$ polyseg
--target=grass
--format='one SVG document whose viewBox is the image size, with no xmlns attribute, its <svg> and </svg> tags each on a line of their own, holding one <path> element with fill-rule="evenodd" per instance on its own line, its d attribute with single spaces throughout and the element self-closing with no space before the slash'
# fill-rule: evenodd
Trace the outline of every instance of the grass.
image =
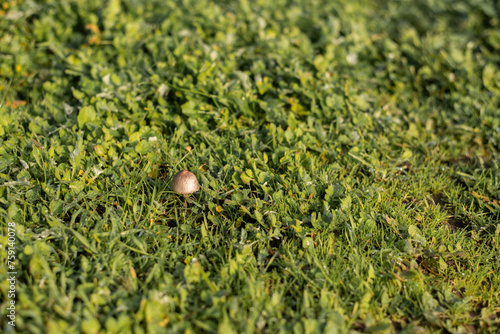
<svg viewBox="0 0 500 334">
<path fill-rule="evenodd" d="M 2 2 L 0 17 L 0 239 L 2 260 L 9 256 L 9 246 L 15 250 L 16 290 L 15 328 L 8 324 L 9 287 L 7 259 L 0 268 L 0 327 L 3 332 L 42 333 L 213 333 L 345 333 L 349 332 L 406 333 L 492 333 L 500 331 L 500 152 L 500 10 L 495 1 L 256 1 L 106 1 L 19 1 Z M 168 182 L 182 168 L 196 173 L 202 190 L 185 198 L 169 191 Z M 15 223 L 16 242 L 8 240 L 8 227 Z"/>
</svg>

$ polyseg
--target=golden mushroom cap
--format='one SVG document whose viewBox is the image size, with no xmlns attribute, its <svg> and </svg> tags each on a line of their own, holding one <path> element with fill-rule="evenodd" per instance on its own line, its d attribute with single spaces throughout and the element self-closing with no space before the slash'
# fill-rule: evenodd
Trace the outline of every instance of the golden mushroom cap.
<svg viewBox="0 0 500 334">
<path fill-rule="evenodd" d="M 193 193 L 199 190 L 200 186 L 196 177 L 194 174 L 186 170 L 182 170 L 176 174 L 173 178 L 170 185 L 172 190 L 180 194 L 188 194 Z"/>
</svg>

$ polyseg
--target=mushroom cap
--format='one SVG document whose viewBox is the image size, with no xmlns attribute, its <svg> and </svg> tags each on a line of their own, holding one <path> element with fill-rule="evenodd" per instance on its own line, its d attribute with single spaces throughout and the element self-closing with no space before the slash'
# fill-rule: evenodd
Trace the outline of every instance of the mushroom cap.
<svg viewBox="0 0 500 334">
<path fill-rule="evenodd" d="M 196 177 L 194 174 L 186 170 L 182 170 L 176 174 L 173 178 L 170 185 L 172 190 L 180 194 L 188 194 L 193 193 L 199 190 L 200 186 Z"/>
</svg>

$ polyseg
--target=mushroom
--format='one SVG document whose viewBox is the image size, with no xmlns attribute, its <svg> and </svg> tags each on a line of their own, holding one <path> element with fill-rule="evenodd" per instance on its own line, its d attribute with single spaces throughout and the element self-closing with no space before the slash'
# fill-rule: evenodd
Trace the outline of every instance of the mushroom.
<svg viewBox="0 0 500 334">
<path fill-rule="evenodd" d="M 173 178 L 170 185 L 172 190 L 176 192 L 184 195 L 193 193 L 199 190 L 200 186 L 196 177 L 194 174 L 186 170 L 182 170 L 176 174 Z"/>
</svg>

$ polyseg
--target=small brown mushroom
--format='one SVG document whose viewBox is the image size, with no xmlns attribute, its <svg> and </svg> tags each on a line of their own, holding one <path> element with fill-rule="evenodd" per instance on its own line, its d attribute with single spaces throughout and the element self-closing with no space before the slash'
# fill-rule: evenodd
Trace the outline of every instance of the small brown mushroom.
<svg viewBox="0 0 500 334">
<path fill-rule="evenodd" d="M 200 186 L 196 177 L 193 173 L 185 170 L 182 170 L 176 174 L 173 178 L 170 185 L 172 190 L 180 194 L 186 195 L 187 194 L 193 193 L 199 190 Z"/>
</svg>

